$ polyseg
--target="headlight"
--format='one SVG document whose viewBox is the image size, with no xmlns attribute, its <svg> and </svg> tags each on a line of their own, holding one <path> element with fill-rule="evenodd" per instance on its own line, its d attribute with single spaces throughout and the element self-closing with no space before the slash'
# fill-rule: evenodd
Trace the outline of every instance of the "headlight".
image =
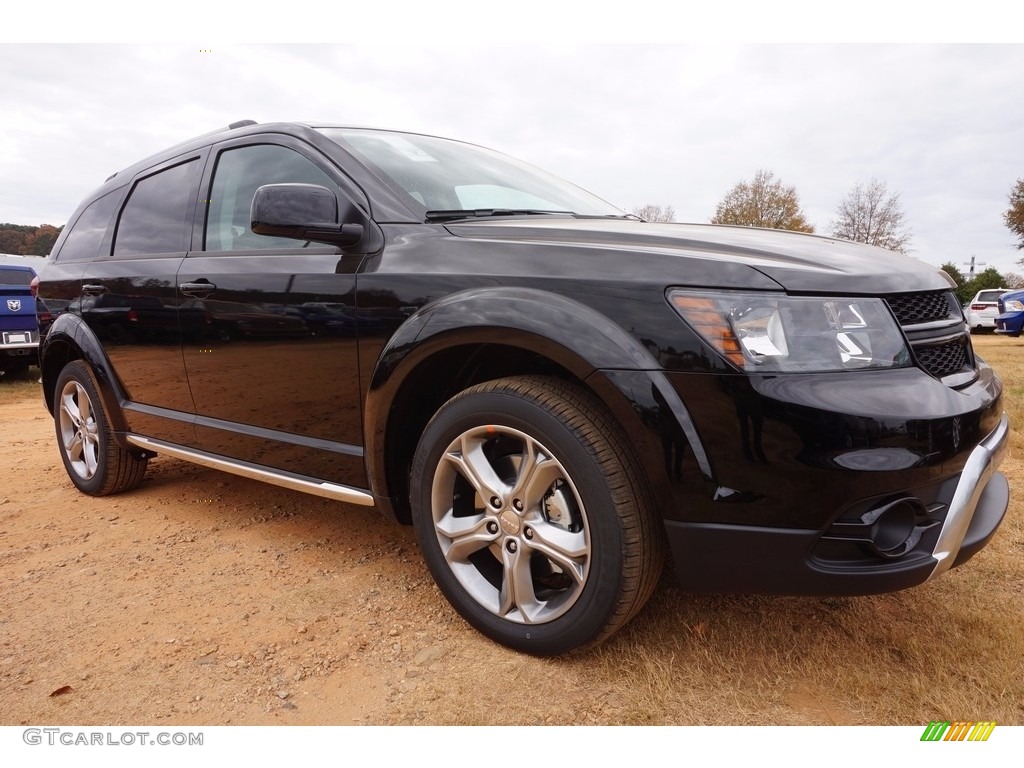
<svg viewBox="0 0 1024 768">
<path fill-rule="evenodd" d="M 754 372 L 795 372 L 904 367 L 911 365 L 909 350 L 893 317 L 880 299 L 860 298 L 810 298 L 768 294 L 722 292 L 714 294 L 670 289 L 668 296 L 671 304 L 700 335 L 737 367 Z"/>
<path fill-rule="evenodd" d="M 1019 312 L 1024 311 L 1024 303 L 1018 300 L 1010 300 L 1005 302 L 1004 303 L 1004 312 Z"/>
</svg>

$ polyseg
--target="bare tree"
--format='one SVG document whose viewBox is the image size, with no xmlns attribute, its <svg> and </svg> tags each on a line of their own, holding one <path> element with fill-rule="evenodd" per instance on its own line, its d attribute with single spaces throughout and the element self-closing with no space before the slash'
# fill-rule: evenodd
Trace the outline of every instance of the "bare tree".
<svg viewBox="0 0 1024 768">
<path fill-rule="evenodd" d="M 904 213 L 899 201 L 899 194 L 889 194 L 886 183 L 873 178 L 868 184 L 857 183 L 837 207 L 836 218 L 831 224 L 833 237 L 877 246 L 906 254 L 910 249 L 911 234 L 904 222 Z"/>
<path fill-rule="evenodd" d="M 786 186 L 768 170 L 758 170 L 751 182 L 741 182 L 731 189 L 717 206 L 712 223 L 781 229 L 812 233 L 815 229 L 807 220 L 800 207 L 795 187 Z"/>
<path fill-rule="evenodd" d="M 1018 179 L 1009 196 L 1010 207 L 1004 212 L 1004 223 L 1018 238 L 1017 249 L 1024 249 L 1024 178 Z"/>
<path fill-rule="evenodd" d="M 648 222 L 675 222 L 675 212 L 672 206 L 663 207 L 656 204 L 645 204 L 632 210 L 633 214 Z"/>
<path fill-rule="evenodd" d="M 1003 282 L 1004 286 L 1010 289 L 1017 289 L 1024 288 L 1024 275 L 1013 272 L 1003 273 Z"/>
</svg>

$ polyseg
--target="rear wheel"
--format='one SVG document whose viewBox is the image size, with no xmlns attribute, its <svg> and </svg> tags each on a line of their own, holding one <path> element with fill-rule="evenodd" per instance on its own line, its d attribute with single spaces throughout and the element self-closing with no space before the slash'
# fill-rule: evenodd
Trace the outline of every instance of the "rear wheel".
<svg viewBox="0 0 1024 768">
<path fill-rule="evenodd" d="M 616 631 L 643 606 L 656 583 L 662 563 L 662 542 L 643 481 L 617 426 L 585 391 L 555 379 L 523 377 L 487 382 L 458 394 L 438 410 L 421 437 L 412 468 L 412 509 L 418 540 L 434 579 L 456 610 L 477 629 L 500 643 L 532 654 L 555 654 L 594 645 Z"/>
<path fill-rule="evenodd" d="M 136 487 L 142 480 L 148 461 L 128 451 L 113 439 L 97 388 L 89 368 L 83 361 L 77 360 L 67 364 L 58 377 L 55 389 L 55 427 L 60 453 L 68 475 L 79 490 L 94 496 L 108 495 Z"/>
</svg>

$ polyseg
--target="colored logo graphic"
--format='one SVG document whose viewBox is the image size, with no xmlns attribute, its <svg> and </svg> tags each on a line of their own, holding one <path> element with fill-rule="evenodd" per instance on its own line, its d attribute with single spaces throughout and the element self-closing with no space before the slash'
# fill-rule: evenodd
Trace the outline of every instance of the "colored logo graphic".
<svg viewBox="0 0 1024 768">
<path fill-rule="evenodd" d="M 966 721 L 931 721 L 926 728 L 920 740 L 925 741 L 987 741 L 997 724 L 993 721 L 970 722 Z"/>
</svg>

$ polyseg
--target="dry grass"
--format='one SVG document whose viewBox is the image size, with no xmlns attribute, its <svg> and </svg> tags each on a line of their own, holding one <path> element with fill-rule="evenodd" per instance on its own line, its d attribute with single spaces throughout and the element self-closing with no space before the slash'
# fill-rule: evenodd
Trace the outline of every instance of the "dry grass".
<svg viewBox="0 0 1024 768">
<path fill-rule="evenodd" d="M 680 592 L 669 572 L 647 610 L 627 628 L 596 651 L 569 659 L 525 660 L 498 649 L 480 657 L 478 648 L 459 660 L 462 673 L 430 691 L 432 721 L 436 724 L 477 724 L 532 723 L 734 725 L 822 724 L 918 725 L 937 719 L 995 720 L 1001 724 L 1024 724 L 1024 466 L 1021 462 L 1024 421 L 1024 340 L 983 336 L 975 339 L 979 353 L 997 369 L 1005 384 L 1005 405 L 1014 425 L 1010 454 L 1002 466 L 1011 481 L 1011 505 L 1005 521 L 991 544 L 968 563 L 928 585 L 893 594 L 853 598 L 815 598 L 747 596 L 696 596 Z M 489 670 L 508 683 L 490 690 L 472 686 L 470 681 Z M 510 692 L 527 687 L 533 700 L 509 703 Z M 538 685 L 539 677 L 557 681 L 552 687 Z"/>
<path fill-rule="evenodd" d="M 0 373 L 0 405 L 6 402 L 35 396 L 39 397 L 40 405 L 43 401 L 41 388 L 37 380 L 38 374 L 38 368 L 30 368 L 30 374 L 18 376 L 6 376 Z"/>
<path fill-rule="evenodd" d="M 1024 724 L 1024 466 L 1021 461 L 1024 420 L 1024 341 L 983 335 L 974 339 L 978 353 L 996 368 L 1005 385 L 1005 406 L 1013 425 L 1010 454 L 1002 468 L 1011 482 L 1011 506 L 1001 529 L 989 546 L 963 567 L 930 584 L 895 594 L 856 598 L 799 598 L 692 596 L 679 592 L 668 579 L 648 610 L 635 625 L 595 654 L 599 679 L 624 699 L 620 722 L 640 724 L 917 724 L 934 719 L 993 719 L 1001 723 Z"/>
</svg>

